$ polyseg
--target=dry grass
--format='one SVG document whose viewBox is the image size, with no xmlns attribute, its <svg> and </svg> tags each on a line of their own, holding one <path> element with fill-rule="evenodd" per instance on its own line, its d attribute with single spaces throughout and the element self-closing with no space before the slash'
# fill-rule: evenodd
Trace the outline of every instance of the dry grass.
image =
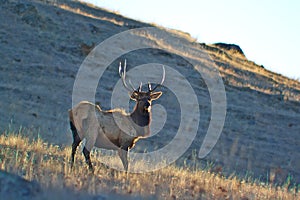
<svg viewBox="0 0 300 200">
<path fill-rule="evenodd" d="M 80 9 L 81 8 L 74 8 L 68 5 L 64 4 L 59 4 L 56 6 L 64 10 L 77 14 L 87 17 L 100 20 L 110 22 L 116 25 L 123 26 L 124 24 L 124 22 L 122 21 L 120 21 L 116 19 L 106 17 L 102 17 L 94 15 L 85 11 Z"/>
<path fill-rule="evenodd" d="M 169 166 L 163 169 L 149 173 L 136 174 L 117 171 L 107 168 L 100 163 L 101 159 L 117 159 L 106 157 L 97 158 L 95 153 L 91 156 L 95 166 L 95 172 L 92 174 L 88 172 L 82 154 L 78 153 L 74 169 L 70 171 L 69 158 L 71 149 L 69 147 L 63 148 L 46 143 L 40 139 L 31 140 L 21 134 L 11 134 L 3 133 L 0 137 L 0 169 L 10 172 L 18 174 L 28 180 L 35 180 L 39 182 L 46 191 L 51 188 L 55 188 L 59 191 L 72 191 L 89 195 L 96 195 L 104 193 L 111 195 L 121 195 L 125 197 L 140 197 L 150 199 L 299 199 L 298 188 L 289 188 L 288 185 L 277 187 L 263 183 L 251 182 L 240 180 L 234 176 L 226 178 L 219 175 L 202 170 L 191 170 L 174 166 Z M 48 199 L 52 196 L 48 194 Z"/>
</svg>

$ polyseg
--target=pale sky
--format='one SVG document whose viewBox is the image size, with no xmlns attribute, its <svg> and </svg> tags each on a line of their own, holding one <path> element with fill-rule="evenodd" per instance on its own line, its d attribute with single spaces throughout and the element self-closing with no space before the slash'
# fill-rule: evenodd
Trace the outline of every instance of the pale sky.
<svg viewBox="0 0 300 200">
<path fill-rule="evenodd" d="M 300 57 L 298 47 L 300 44 L 300 1 L 296 0 L 186 0 L 180 1 L 172 0 L 153 0 L 149 1 L 141 0 L 83 0 L 85 1 L 110 10 L 118 12 L 124 16 L 145 22 L 155 23 L 164 27 L 177 29 L 189 33 L 201 43 L 213 43 L 220 42 L 236 44 L 240 46 L 248 59 L 260 65 L 264 65 L 265 68 L 292 78 L 300 78 Z"/>
</svg>

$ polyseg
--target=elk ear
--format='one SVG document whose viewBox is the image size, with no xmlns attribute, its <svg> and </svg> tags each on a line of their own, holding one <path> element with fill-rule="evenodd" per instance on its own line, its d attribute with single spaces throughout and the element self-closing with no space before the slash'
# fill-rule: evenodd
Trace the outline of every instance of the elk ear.
<svg viewBox="0 0 300 200">
<path fill-rule="evenodd" d="M 135 91 L 133 92 L 132 93 L 130 96 L 131 99 L 136 101 L 138 98 L 138 92 Z"/>
<path fill-rule="evenodd" d="M 157 100 L 159 97 L 160 99 L 160 97 L 162 94 L 162 92 L 153 92 L 155 93 L 151 93 L 150 96 L 151 100 Z"/>
</svg>

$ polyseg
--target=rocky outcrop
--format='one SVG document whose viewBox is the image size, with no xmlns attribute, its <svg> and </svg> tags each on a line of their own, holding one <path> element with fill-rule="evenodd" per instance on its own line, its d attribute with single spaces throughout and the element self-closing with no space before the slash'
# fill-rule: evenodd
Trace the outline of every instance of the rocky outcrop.
<svg viewBox="0 0 300 200">
<path fill-rule="evenodd" d="M 246 58 L 245 54 L 244 53 L 240 47 L 238 45 L 234 44 L 218 43 L 216 43 L 213 45 L 221 49 L 229 52 L 234 55 L 238 55 Z"/>
</svg>

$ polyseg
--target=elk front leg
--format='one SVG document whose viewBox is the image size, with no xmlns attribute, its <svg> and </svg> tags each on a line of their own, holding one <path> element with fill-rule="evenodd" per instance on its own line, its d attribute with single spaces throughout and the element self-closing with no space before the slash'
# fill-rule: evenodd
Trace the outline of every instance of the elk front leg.
<svg viewBox="0 0 300 200">
<path fill-rule="evenodd" d="M 118 151 L 119 156 L 121 159 L 123 166 L 126 172 L 127 170 L 128 172 L 128 150 L 125 150 L 121 148 L 119 148 Z"/>
</svg>

